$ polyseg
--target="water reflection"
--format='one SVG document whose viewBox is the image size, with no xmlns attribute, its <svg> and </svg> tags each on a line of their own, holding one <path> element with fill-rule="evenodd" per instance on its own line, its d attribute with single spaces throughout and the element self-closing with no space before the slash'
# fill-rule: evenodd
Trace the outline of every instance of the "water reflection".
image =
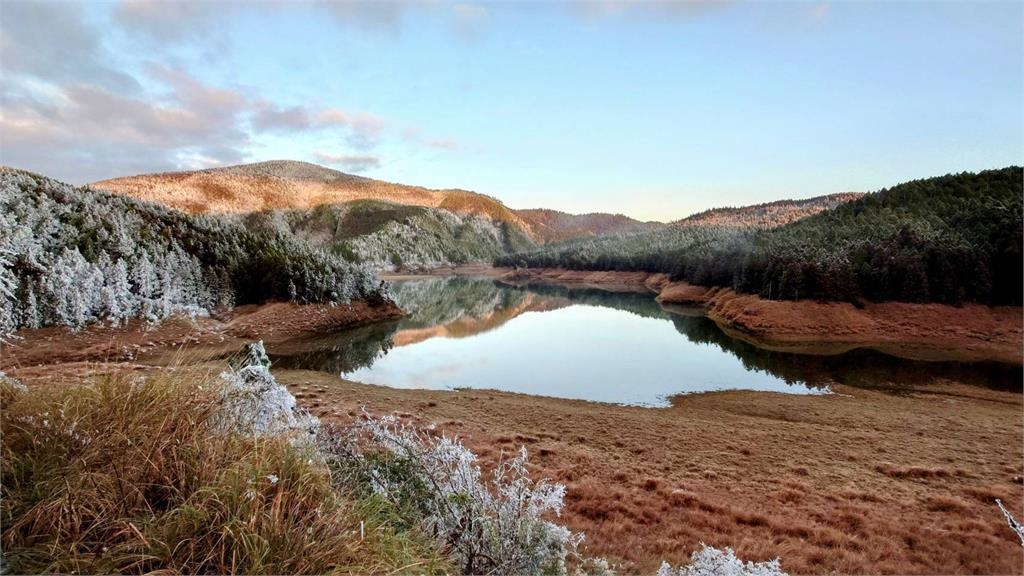
<svg viewBox="0 0 1024 576">
<path fill-rule="evenodd" d="M 409 315 L 402 320 L 275 346 L 271 355 L 277 367 L 321 370 L 359 381 L 399 387 L 449 388 L 462 387 L 492 388 L 536 394 L 631 404 L 663 405 L 671 394 L 730 388 L 812 393 L 835 383 L 892 390 L 946 379 L 1003 389 L 1021 390 L 1021 367 L 994 363 L 925 362 L 904 360 L 866 349 L 828 356 L 768 351 L 727 335 L 715 323 L 698 314 L 664 310 L 650 295 L 548 286 L 509 286 L 486 279 L 438 278 L 395 283 L 396 300 Z"/>
</svg>

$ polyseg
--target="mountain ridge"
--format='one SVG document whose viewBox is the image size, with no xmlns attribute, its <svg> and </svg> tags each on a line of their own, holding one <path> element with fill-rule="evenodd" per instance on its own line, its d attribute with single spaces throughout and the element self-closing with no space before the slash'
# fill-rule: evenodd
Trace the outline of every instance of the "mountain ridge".
<svg viewBox="0 0 1024 576">
<path fill-rule="evenodd" d="M 821 212 L 833 209 L 848 202 L 862 198 L 866 194 L 858 192 L 842 192 L 801 199 L 783 199 L 757 204 L 735 207 L 721 207 L 708 209 L 669 223 L 676 226 L 704 226 L 708 225 L 773 228 L 785 225 Z"/>
<path fill-rule="evenodd" d="M 312 209 L 325 204 L 339 204 L 360 200 L 378 200 L 397 204 L 442 209 L 464 216 L 483 216 L 496 222 L 511 224 L 536 242 L 546 242 L 644 229 L 664 224 L 638 221 L 620 214 L 573 214 L 547 209 L 514 210 L 493 196 L 458 188 L 433 189 L 358 176 L 309 162 L 293 160 L 272 160 L 245 164 L 188 171 L 172 171 L 111 178 L 91 183 L 92 187 L 166 205 L 190 213 L 250 213 L 268 210 Z"/>
</svg>

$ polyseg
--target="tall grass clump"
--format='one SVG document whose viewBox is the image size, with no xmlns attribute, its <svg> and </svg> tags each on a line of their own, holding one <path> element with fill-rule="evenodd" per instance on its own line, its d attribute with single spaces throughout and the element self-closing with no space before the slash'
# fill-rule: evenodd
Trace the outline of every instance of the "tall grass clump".
<svg viewBox="0 0 1024 576">
<path fill-rule="evenodd" d="M 416 533 L 394 529 L 377 503 L 356 499 L 351 491 L 332 484 L 330 472 L 308 442 L 295 442 L 294 434 L 256 435 L 225 429 L 223 415 L 234 385 L 229 379 L 188 377 L 173 373 L 147 378 L 115 373 L 85 385 L 24 391 L 7 381 L 0 382 L 2 445 L 0 464 L 3 480 L 0 514 L 5 569 L 15 573 L 141 573 L 158 570 L 186 573 L 276 573 L 387 572 L 411 565 L 427 571 L 443 564 Z"/>
</svg>

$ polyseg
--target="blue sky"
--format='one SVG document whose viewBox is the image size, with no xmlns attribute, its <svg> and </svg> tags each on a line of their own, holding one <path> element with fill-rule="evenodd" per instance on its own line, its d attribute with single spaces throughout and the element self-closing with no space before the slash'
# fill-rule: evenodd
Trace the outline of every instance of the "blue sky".
<svg viewBox="0 0 1024 576">
<path fill-rule="evenodd" d="M 142 172 L 204 167 L 280 158 L 306 160 L 375 178 L 434 187 L 461 187 L 489 194 L 516 208 L 547 207 L 573 212 L 619 212 L 642 219 L 672 220 L 706 208 L 855 190 L 868 191 L 914 178 L 1021 163 L 1024 152 L 1024 11 L 1020 2 L 548 3 L 127 2 L 69 3 L 1 3 L 0 160 L 77 183 Z"/>
</svg>

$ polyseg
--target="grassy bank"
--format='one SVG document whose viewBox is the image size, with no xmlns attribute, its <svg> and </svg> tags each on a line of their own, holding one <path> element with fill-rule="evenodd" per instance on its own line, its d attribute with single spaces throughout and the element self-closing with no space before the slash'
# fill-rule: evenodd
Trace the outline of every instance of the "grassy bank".
<svg viewBox="0 0 1024 576">
<path fill-rule="evenodd" d="M 21 391 L 5 382 L 2 409 L 3 541 L 6 568 L 15 573 L 144 573 L 160 569 L 181 573 L 315 573 L 338 572 L 382 573 L 413 565 L 424 571 L 443 570 L 447 565 L 425 537 L 412 530 L 395 528 L 388 505 L 335 475 L 305 447 L 285 437 L 251 437 L 221 427 L 224 382 L 216 377 L 179 373 L 158 375 L 142 380 L 121 372 L 84 384 Z"/>
</svg>

